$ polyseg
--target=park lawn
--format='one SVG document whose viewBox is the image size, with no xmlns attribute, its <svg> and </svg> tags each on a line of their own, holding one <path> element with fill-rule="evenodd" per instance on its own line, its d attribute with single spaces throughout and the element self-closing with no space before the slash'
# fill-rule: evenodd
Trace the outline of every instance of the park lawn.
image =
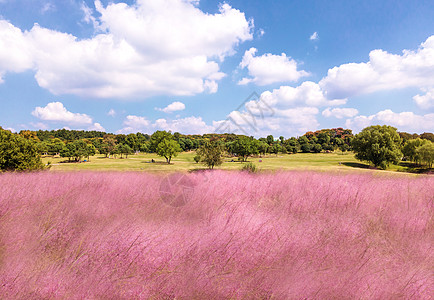
<svg viewBox="0 0 434 300">
<path fill-rule="evenodd" d="M 101 155 L 91 156 L 89 162 L 75 163 L 62 163 L 67 159 L 56 157 L 43 157 L 44 164 L 51 163 L 51 170 L 56 171 L 100 170 L 103 171 L 136 171 L 159 172 L 169 172 L 190 171 L 206 168 L 203 164 L 194 162 L 195 151 L 190 152 L 184 152 L 173 158 L 170 166 L 166 163 L 164 158 L 151 153 L 129 155 L 127 159 L 118 157 L 116 158 L 106 158 Z M 298 169 L 324 171 L 335 171 L 368 169 L 368 165 L 361 163 L 355 159 L 353 153 L 345 153 L 336 152 L 332 153 L 307 153 L 268 155 L 261 157 L 251 157 L 247 160 L 256 164 L 260 170 L 266 171 L 275 170 L 294 170 Z M 236 157 L 232 158 L 224 157 L 224 163 L 217 169 L 232 170 L 237 170 L 241 169 L 244 163 L 238 162 Z M 153 158 L 156 163 L 150 163 Z"/>
</svg>

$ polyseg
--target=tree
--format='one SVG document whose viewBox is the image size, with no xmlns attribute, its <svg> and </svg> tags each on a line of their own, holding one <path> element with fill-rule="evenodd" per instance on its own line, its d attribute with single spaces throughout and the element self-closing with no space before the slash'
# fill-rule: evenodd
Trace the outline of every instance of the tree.
<svg viewBox="0 0 434 300">
<path fill-rule="evenodd" d="M 157 149 L 160 143 L 164 140 L 173 140 L 173 137 L 171 133 L 166 131 L 157 131 L 152 134 L 150 143 L 149 150 L 153 152 L 157 152 Z"/>
<path fill-rule="evenodd" d="M 428 140 L 417 138 L 418 139 L 413 139 L 407 140 L 402 149 L 402 152 L 404 156 L 408 159 L 413 162 L 418 163 L 420 162 L 420 158 L 417 152 L 417 148 L 426 144 L 430 143 L 432 143 Z"/>
<path fill-rule="evenodd" d="M 92 143 L 88 143 L 90 144 L 87 144 L 86 151 L 87 160 L 90 161 L 90 156 L 92 156 L 96 154 L 96 148 Z"/>
<path fill-rule="evenodd" d="M 322 147 L 321 144 L 317 143 L 315 145 L 314 143 L 312 150 L 316 153 L 320 153 L 322 151 Z"/>
<path fill-rule="evenodd" d="M 58 138 L 55 138 L 49 142 L 47 146 L 48 146 L 48 154 L 50 155 L 54 155 L 59 154 L 64 147 L 65 147 L 65 143 Z"/>
<path fill-rule="evenodd" d="M 432 168 L 432 165 L 434 161 L 434 143 L 430 142 L 427 143 L 417 148 L 416 151 L 417 155 L 421 158 L 419 159 L 426 164 L 428 168 Z"/>
<path fill-rule="evenodd" d="M 275 142 L 270 148 L 270 150 L 269 148 L 270 153 L 276 154 L 276 157 L 280 151 L 281 153 L 282 151 L 282 147 L 279 143 Z"/>
<path fill-rule="evenodd" d="M 139 150 L 139 140 L 136 134 L 132 133 L 130 134 L 128 134 L 125 139 L 125 145 L 128 145 L 134 152 Z"/>
<path fill-rule="evenodd" d="M 240 136 L 238 139 L 228 145 L 229 147 L 229 152 L 238 156 L 242 161 L 246 161 L 249 156 L 253 154 L 257 154 L 259 153 L 258 146 L 258 141 L 246 136 Z"/>
<path fill-rule="evenodd" d="M 134 151 L 129 145 L 125 144 L 119 144 L 118 146 L 118 150 L 121 155 L 121 157 L 122 159 L 122 155 L 125 154 L 125 158 L 127 159 L 129 154 L 135 153 L 134 152 Z"/>
<path fill-rule="evenodd" d="M 266 142 L 262 141 L 258 141 L 258 151 L 261 155 L 265 155 L 267 152 L 269 147 L 270 147 Z"/>
<path fill-rule="evenodd" d="M 197 152 L 201 159 L 201 161 L 209 168 L 213 170 L 214 166 L 218 166 L 222 164 L 223 162 L 222 156 L 223 152 L 223 148 L 222 147 L 218 142 L 214 141 L 212 142 L 208 142 L 201 146 Z"/>
<path fill-rule="evenodd" d="M 421 134 L 420 135 L 419 137 L 423 139 L 429 140 L 434 143 L 434 134 L 432 133 L 427 133 L 425 132 Z"/>
<path fill-rule="evenodd" d="M 11 171 L 15 170 L 19 171 L 30 170 L 39 170 L 44 169 L 44 166 L 39 155 L 37 146 L 33 139 L 27 139 L 11 132 L 7 130 L 3 130 L 0 126 L 0 171 Z"/>
<path fill-rule="evenodd" d="M 395 128 L 390 126 L 384 125 L 383 126 L 375 125 L 363 129 L 360 133 L 356 135 L 352 142 L 353 149 L 356 158 L 362 161 L 366 161 L 372 163 L 376 167 L 384 169 L 391 163 L 398 163 L 402 155 L 400 148 L 401 139 Z"/>
<path fill-rule="evenodd" d="M 176 157 L 182 150 L 180 147 L 179 143 L 172 139 L 165 138 L 158 145 L 156 151 L 157 154 L 166 158 L 167 163 L 170 164 L 172 157 Z"/>
</svg>

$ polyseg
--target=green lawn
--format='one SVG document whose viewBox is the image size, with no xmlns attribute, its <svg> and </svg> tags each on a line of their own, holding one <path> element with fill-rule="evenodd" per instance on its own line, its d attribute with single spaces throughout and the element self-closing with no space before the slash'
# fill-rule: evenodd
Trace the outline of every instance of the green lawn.
<svg viewBox="0 0 434 300">
<path fill-rule="evenodd" d="M 52 165 L 51 170 L 57 171 L 84 170 L 130 171 L 166 172 L 179 171 L 188 171 L 205 168 L 205 165 L 194 163 L 195 152 L 185 152 L 172 159 L 172 163 L 169 165 L 165 163 L 165 159 L 154 154 L 144 154 L 130 155 L 127 159 L 115 158 L 105 158 L 99 155 L 91 157 L 89 162 L 75 163 L 63 163 L 64 158 L 48 157 L 43 158 L 44 164 L 51 162 Z M 306 169 L 324 171 L 361 170 L 367 170 L 368 166 L 356 160 L 352 153 L 322 153 L 316 154 L 302 153 L 290 154 L 268 155 L 263 157 L 251 157 L 248 161 L 256 164 L 260 170 L 304 170 Z M 243 165 L 234 158 L 235 162 L 231 162 L 231 158 L 225 158 L 222 166 L 218 169 L 233 170 L 241 169 Z M 156 163 L 150 163 L 153 158 Z"/>
</svg>

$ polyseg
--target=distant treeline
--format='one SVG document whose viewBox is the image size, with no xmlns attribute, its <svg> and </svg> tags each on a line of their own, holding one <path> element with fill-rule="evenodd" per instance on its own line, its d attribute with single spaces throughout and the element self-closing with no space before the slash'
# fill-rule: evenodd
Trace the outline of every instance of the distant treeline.
<svg viewBox="0 0 434 300">
<path fill-rule="evenodd" d="M 33 159 L 37 155 L 58 155 L 69 160 L 79 161 L 97 154 L 108 156 L 115 156 L 126 157 L 131 154 L 141 152 L 153 152 L 165 157 L 170 163 L 170 158 L 178 152 L 196 150 L 209 143 L 217 143 L 227 155 L 238 156 L 241 161 L 252 155 L 296 153 L 300 152 L 309 153 L 331 152 L 338 150 L 343 152 L 352 150 L 354 137 L 352 130 L 341 128 L 323 129 L 314 132 L 310 131 L 299 137 L 286 138 L 282 135 L 277 138 L 271 135 L 257 139 L 251 136 L 237 135 L 232 133 L 193 135 L 185 135 L 178 132 L 173 133 L 164 131 L 157 131 L 151 135 L 142 133 L 116 134 L 94 131 L 85 131 L 61 129 L 48 131 L 44 130 L 33 131 L 23 130 L 18 133 L 12 133 L 0 127 L 1 132 L 0 145 L 0 169 L 17 169 L 11 162 L 27 155 L 20 152 L 24 144 Z M 403 150 L 402 153 L 412 161 L 418 161 L 415 149 L 423 144 L 423 140 L 434 142 L 434 133 L 412 134 L 399 131 L 399 148 Z M 34 164 L 34 168 L 40 167 L 40 162 Z"/>
<path fill-rule="evenodd" d="M 257 152 L 261 154 L 296 153 L 300 152 L 307 153 L 311 152 L 315 153 L 339 150 L 344 151 L 352 151 L 351 142 L 354 137 L 351 129 L 337 128 L 319 130 L 314 132 L 310 131 L 299 137 L 286 138 L 282 136 L 276 138 L 272 135 L 257 139 L 243 135 L 238 135 L 231 133 L 218 134 L 186 135 L 176 132 L 172 136 L 183 151 L 197 150 L 208 141 L 217 141 L 223 144 L 228 151 L 236 154 L 234 147 L 236 141 L 248 139 L 253 143 L 253 153 Z M 115 134 L 96 131 L 85 131 L 61 129 L 52 131 L 42 130 L 35 131 L 25 130 L 20 131 L 19 135 L 27 139 L 33 140 L 37 143 L 39 154 L 58 155 L 71 158 L 75 157 L 67 149 L 67 144 L 74 144 L 79 147 L 83 148 L 85 144 L 89 146 L 84 156 L 93 155 L 97 153 L 105 155 L 130 154 L 136 152 L 153 152 L 151 139 L 152 135 L 140 133 L 120 134 Z M 409 140 L 421 138 L 434 142 L 434 133 L 412 134 L 405 132 L 399 132 L 403 144 Z M 76 159 L 82 155 L 76 155 Z"/>
</svg>

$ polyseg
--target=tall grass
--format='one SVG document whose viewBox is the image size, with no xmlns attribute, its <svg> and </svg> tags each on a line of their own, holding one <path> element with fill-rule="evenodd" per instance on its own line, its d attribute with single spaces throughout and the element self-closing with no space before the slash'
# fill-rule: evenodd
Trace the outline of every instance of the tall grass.
<svg viewBox="0 0 434 300">
<path fill-rule="evenodd" d="M 161 184 L 168 181 L 162 177 L 141 173 L 59 173 L 1 174 L 0 179 L 0 299 L 7 299 L 249 299 L 354 298 L 397 299 L 430 299 L 433 288 L 433 207 L 434 181 L 432 177 L 375 177 L 371 175 L 343 175 L 307 172 L 292 172 L 272 174 L 256 174 L 216 171 L 188 174 L 187 204 L 179 207 L 168 205 L 161 197 Z"/>
</svg>

